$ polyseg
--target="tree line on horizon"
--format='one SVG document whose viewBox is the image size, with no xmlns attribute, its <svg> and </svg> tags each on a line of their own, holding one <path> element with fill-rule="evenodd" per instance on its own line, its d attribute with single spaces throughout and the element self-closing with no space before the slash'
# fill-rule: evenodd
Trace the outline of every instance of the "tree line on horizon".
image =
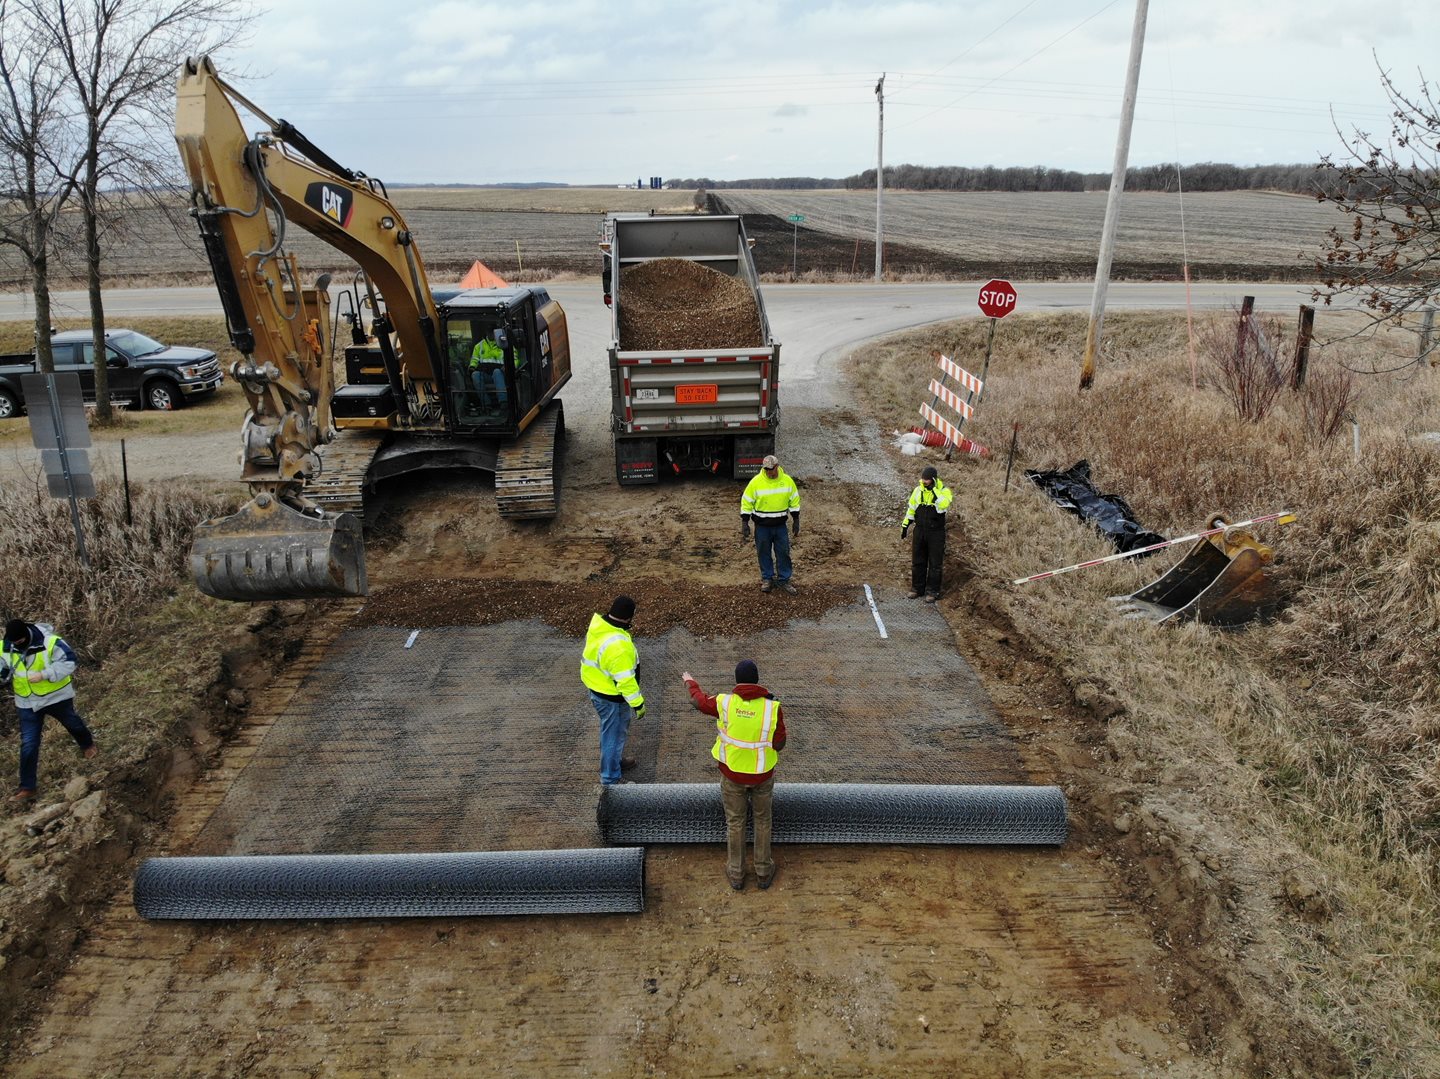
<svg viewBox="0 0 1440 1079">
<path fill-rule="evenodd" d="M 1198 192 L 1262 190 L 1312 195 L 1333 195 L 1345 185 L 1335 170 L 1314 164 L 1279 164 L 1242 166 L 1214 161 L 1185 165 L 1165 163 L 1127 169 L 1126 191 L 1169 192 L 1179 190 Z M 884 168 L 885 188 L 919 191 L 1054 192 L 1083 192 L 1109 189 L 1111 173 L 1091 173 L 1040 166 L 1012 167 L 923 166 L 904 164 Z M 829 189 L 874 190 L 877 170 L 870 169 L 844 178 L 791 177 L 715 180 L 708 178 L 667 180 L 671 188 L 716 190 L 733 189 L 798 190 Z"/>
</svg>

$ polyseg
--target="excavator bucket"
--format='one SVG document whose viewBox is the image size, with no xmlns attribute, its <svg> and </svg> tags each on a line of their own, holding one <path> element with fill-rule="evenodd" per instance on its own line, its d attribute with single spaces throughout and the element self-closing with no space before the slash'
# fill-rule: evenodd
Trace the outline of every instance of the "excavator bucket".
<svg viewBox="0 0 1440 1079">
<path fill-rule="evenodd" d="M 1128 617 L 1146 617 L 1158 622 L 1181 622 L 1191 620 L 1226 628 L 1269 616 L 1276 604 L 1273 583 L 1267 569 L 1274 552 L 1243 529 L 1231 529 L 1220 535 L 1198 539 L 1183 559 L 1157 580 L 1130 595 L 1110 597 Z M 1226 522 L 1219 515 L 1212 517 L 1208 528 L 1223 527 Z"/>
<path fill-rule="evenodd" d="M 361 522 L 349 513 L 316 518 L 302 513 L 264 492 L 230 516 L 207 521 L 196 527 L 190 565 L 198 587 L 209 595 L 228 600 L 255 601 L 366 594 L 367 587 Z"/>
</svg>

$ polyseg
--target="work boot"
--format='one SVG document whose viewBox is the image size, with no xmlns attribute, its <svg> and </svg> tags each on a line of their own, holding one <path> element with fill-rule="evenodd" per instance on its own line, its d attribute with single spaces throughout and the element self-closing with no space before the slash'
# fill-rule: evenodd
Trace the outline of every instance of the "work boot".
<svg viewBox="0 0 1440 1079">
<path fill-rule="evenodd" d="M 788 594 L 793 595 L 797 593 L 797 590 L 793 583 L 787 580 L 782 583 L 783 591 Z"/>
<path fill-rule="evenodd" d="M 769 578 L 761 582 L 760 591 L 763 593 L 768 593 L 772 591 L 773 583 Z"/>
<path fill-rule="evenodd" d="M 21 788 L 17 790 L 9 799 L 10 803 L 17 805 L 29 803 L 34 801 L 36 797 L 36 791 Z"/>
<path fill-rule="evenodd" d="M 924 603 L 934 604 L 937 601 L 939 597 L 937 593 L 930 593 L 925 596 Z"/>
<path fill-rule="evenodd" d="M 921 594 L 918 590 L 912 590 L 907 593 L 906 598 L 913 600 L 919 598 Z"/>
<path fill-rule="evenodd" d="M 770 887 L 778 873 L 778 868 L 771 872 L 770 876 L 764 877 L 757 877 L 757 885 L 761 890 L 765 890 Z"/>
<path fill-rule="evenodd" d="M 637 759 L 633 756 L 622 756 L 620 763 L 622 771 L 627 771 L 636 767 Z"/>
<path fill-rule="evenodd" d="M 743 875 L 738 878 L 730 875 L 727 870 L 726 877 L 730 887 L 736 891 L 743 891 L 745 887 L 745 879 Z"/>
<path fill-rule="evenodd" d="M 98 747 L 93 743 L 82 750 L 82 756 L 86 759 L 93 759 L 98 753 Z"/>
</svg>

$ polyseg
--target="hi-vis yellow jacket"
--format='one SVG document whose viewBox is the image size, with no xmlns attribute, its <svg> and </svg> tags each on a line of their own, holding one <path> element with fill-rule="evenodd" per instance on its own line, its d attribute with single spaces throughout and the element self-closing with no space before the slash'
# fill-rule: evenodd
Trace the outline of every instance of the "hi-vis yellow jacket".
<svg viewBox="0 0 1440 1079">
<path fill-rule="evenodd" d="M 792 512 L 799 513 L 800 499 L 798 488 L 793 479 L 781 468 L 777 468 L 777 475 L 773 480 L 762 471 L 753 476 L 743 492 L 740 511 L 742 516 L 751 515 L 760 520 L 782 521 Z"/>
<path fill-rule="evenodd" d="M 945 515 L 953 499 L 953 492 L 936 477 L 933 488 L 927 490 L 923 483 L 917 485 L 911 495 L 902 524 L 907 525 L 916 521 L 921 528 L 945 527 Z"/>
<path fill-rule="evenodd" d="M 733 772 L 754 775 L 765 773 L 777 766 L 779 756 L 773 745 L 781 702 L 771 697 L 759 697 L 748 700 L 733 694 L 716 694 L 717 716 L 717 738 L 711 756 Z"/>
<path fill-rule="evenodd" d="M 8 644 L 0 643 L 0 663 L 10 673 L 13 691 L 18 703 L 23 707 L 31 707 L 25 698 L 42 698 L 70 686 L 72 681 L 70 673 L 63 673 L 59 678 L 32 682 L 27 678 L 28 673 L 44 671 L 54 666 L 55 651 L 61 639 L 57 634 L 47 634 L 41 649 L 29 656 L 28 661 L 23 652 L 11 648 Z M 74 664 L 69 662 L 68 667 L 73 670 Z"/>
<path fill-rule="evenodd" d="M 623 696 L 631 708 L 638 708 L 645 702 L 636 677 L 638 652 L 628 631 L 612 624 L 598 613 L 592 615 L 582 657 L 581 674 L 582 682 L 589 689 L 606 697 Z"/>
</svg>

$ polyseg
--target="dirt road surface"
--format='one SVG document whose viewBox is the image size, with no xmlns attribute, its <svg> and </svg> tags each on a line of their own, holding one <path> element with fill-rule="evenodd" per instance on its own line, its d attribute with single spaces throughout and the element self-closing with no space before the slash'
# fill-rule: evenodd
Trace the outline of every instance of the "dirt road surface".
<svg viewBox="0 0 1440 1079">
<path fill-rule="evenodd" d="M 1159 913 L 1078 811 L 1064 848 L 782 847 L 773 889 L 730 892 L 717 847 L 652 848 L 647 855 L 647 909 L 642 915 L 338 923 L 144 923 L 119 893 L 4 1065 L 9 1075 L 467 1075 L 1220 1075 L 1202 1007 Z M 577 325 L 577 376 L 565 399 L 571 428 L 561 512 L 553 522 L 513 525 L 497 519 L 486 479 L 440 478 L 383 491 L 370 528 L 371 611 L 340 603 L 321 610 L 308 647 L 254 691 L 249 722 L 215 769 L 182 795 L 161 853 L 262 847 L 284 831 L 303 849 L 374 849 L 374 837 L 316 828 L 282 813 L 288 799 L 379 799 L 380 810 L 402 818 L 426 771 L 413 756 L 397 789 L 335 785 L 345 768 L 324 745 L 294 741 L 298 721 L 355 711 L 356 678 L 386 621 L 409 625 L 403 597 L 426 581 L 449 597 L 467 628 L 433 634 L 451 666 L 465 641 L 476 663 L 513 669 L 531 654 L 513 642 L 496 658 L 496 635 L 515 627 L 554 646 L 531 657 L 537 685 L 564 686 L 580 641 L 567 619 L 588 615 L 597 595 L 633 590 L 642 603 L 636 633 L 662 719 L 636 733 L 657 779 L 704 777 L 709 739 L 674 740 L 686 715 L 674 667 L 702 663 L 716 685 L 742 650 L 794 705 L 794 776 L 843 778 L 847 743 L 822 702 L 844 701 L 846 724 L 867 723 L 856 778 L 884 778 L 887 727 L 930 720 L 931 745 L 906 744 L 903 775 L 964 775 L 975 760 L 953 732 L 966 716 L 986 719 L 986 779 L 1064 785 L 1077 808 L 1087 800 L 1052 744 L 1074 721 L 1048 677 L 964 599 L 963 541 L 953 535 L 945 598 L 896 640 L 893 663 L 870 674 L 872 693 L 846 684 L 844 638 L 815 628 L 840 618 L 862 581 L 878 588 L 885 608 L 901 605 L 908 567 L 897 528 L 912 469 L 852 407 L 832 365 L 846 342 L 843 326 L 783 355 L 797 358 L 785 381 L 780 459 L 805 487 L 796 581 L 821 597 L 777 616 L 788 597 L 757 593 L 753 551 L 737 544 L 738 487 L 726 481 L 689 480 L 638 491 L 615 487 L 605 425 L 604 363 L 592 330 Z M 527 790 L 509 780 L 550 751 L 566 783 L 536 771 L 530 813 L 541 819 L 573 814 L 593 793 L 594 730 L 576 683 L 568 703 L 535 693 L 536 725 L 523 761 L 472 751 L 473 785 L 454 796 L 472 809 L 506 807 L 482 833 L 499 846 L 548 831 L 521 827 Z M 929 658 L 952 676 L 926 679 L 896 716 L 873 689 Z M 473 723 L 496 700 L 449 696 L 442 722 Z M 455 849 L 464 839 L 432 823 L 414 827 L 415 849 Z M 487 596 L 528 607 L 527 620 L 497 623 L 487 614 Z M 712 614 L 772 605 L 715 638 Z M 895 314 L 851 328 L 849 342 L 894 328 Z M 256 781 L 286 745 L 291 758 L 273 786 Z M 422 692 L 394 728 L 432 718 Z"/>
</svg>

